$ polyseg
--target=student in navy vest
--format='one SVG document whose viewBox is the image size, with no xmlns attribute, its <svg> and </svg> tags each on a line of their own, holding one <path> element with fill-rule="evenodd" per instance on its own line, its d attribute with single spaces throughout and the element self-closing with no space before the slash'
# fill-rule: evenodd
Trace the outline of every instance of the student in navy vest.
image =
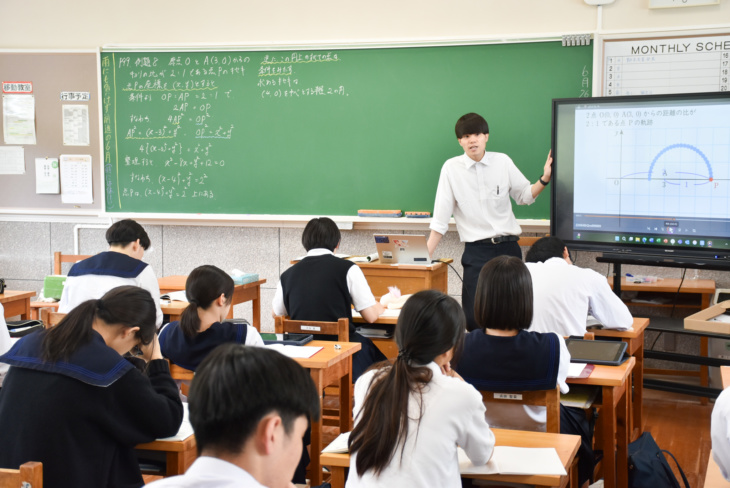
<svg viewBox="0 0 730 488">
<path fill-rule="evenodd" d="M 385 357 L 370 340 L 357 333 L 352 321 L 352 305 L 368 323 L 374 323 L 383 311 L 382 305 L 376 301 L 360 268 L 352 262 L 338 258 L 333 254 L 340 242 L 340 232 L 335 222 L 326 217 L 312 219 L 306 226 L 302 236 L 302 243 L 307 252 L 307 256 L 282 274 L 273 301 L 273 316 L 289 315 L 292 320 L 336 321 L 341 318 L 348 318 L 350 322 L 350 342 L 360 342 L 363 348 L 353 356 L 353 382 L 374 363 L 385 360 Z"/>
<path fill-rule="evenodd" d="M 190 304 L 183 312 L 179 321 L 172 322 L 164 326 L 160 332 L 159 338 L 163 355 L 181 367 L 195 371 L 200 363 L 214 348 L 223 343 L 232 342 L 256 346 L 264 346 L 263 340 L 255 328 L 246 324 L 223 323 L 230 309 L 234 288 L 234 283 L 231 277 L 221 269 L 211 265 L 205 265 L 194 269 L 189 275 L 186 281 L 186 296 Z"/>
<path fill-rule="evenodd" d="M 456 367 L 458 373 L 478 390 L 495 391 L 546 390 L 559 386 L 562 393 L 570 391 L 566 381 L 571 358 L 562 336 L 552 332 L 544 333 L 528 331 L 533 317 L 533 290 L 530 274 L 522 260 L 511 256 L 499 256 L 489 261 L 481 270 L 476 290 L 474 316 L 479 327 L 467 334 L 463 351 Z M 487 402 L 486 419 L 493 428 L 545 431 L 546 408 L 523 405 L 507 405 Z M 581 484 L 589 480 L 593 470 L 592 431 L 582 410 L 561 407 L 561 433 L 583 435 L 579 467 Z"/>
<path fill-rule="evenodd" d="M 73 265 L 65 282 L 59 306 L 59 312 L 67 313 L 84 301 L 98 298 L 116 286 L 131 285 L 146 289 L 156 301 L 156 325 L 159 329 L 163 319 L 159 302 L 160 292 L 157 279 L 151 266 L 141 260 L 145 252 L 151 245 L 150 239 L 142 226 L 133 220 L 125 219 L 115 223 L 106 231 L 106 239 L 109 245 L 109 251 L 98 254 Z"/>
<path fill-rule="evenodd" d="M 76 307 L 55 327 L 35 332 L 20 339 L 0 360 L 10 365 L 0 396 L 0 468 L 15 468 L 30 460 L 42 462 L 44 487 L 51 488 L 106 487 L 121 488 L 138 487 L 144 485 L 134 449 L 135 445 L 176 434 L 183 419 L 183 408 L 166 360 L 162 358 L 155 332 L 155 301 L 146 290 L 131 285 L 111 289 L 100 299 L 87 301 Z M 141 352 L 141 358 L 126 359 L 123 355 L 134 349 Z M 138 367 L 144 365 L 144 359 L 147 363 L 143 374 Z"/>
</svg>

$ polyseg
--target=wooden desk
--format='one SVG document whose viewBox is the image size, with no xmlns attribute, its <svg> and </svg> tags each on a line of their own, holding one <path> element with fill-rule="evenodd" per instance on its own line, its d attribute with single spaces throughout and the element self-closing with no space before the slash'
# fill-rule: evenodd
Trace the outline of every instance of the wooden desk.
<svg viewBox="0 0 730 488">
<path fill-rule="evenodd" d="M 184 473 L 197 457 L 197 448 L 194 434 L 181 441 L 159 440 L 137 445 L 135 449 L 158 451 L 166 453 L 166 469 L 165 476 L 179 475 Z"/>
<path fill-rule="evenodd" d="M 255 282 L 242 285 L 235 285 L 232 301 L 232 305 L 227 318 L 233 318 L 233 306 L 248 301 L 252 301 L 252 324 L 260 333 L 261 317 L 261 311 L 260 288 L 262 284 L 267 283 L 265 278 Z M 188 276 L 180 275 L 174 275 L 157 279 L 161 294 L 177 291 L 185 290 L 185 283 Z M 187 302 L 172 302 L 169 304 L 161 304 L 162 313 L 170 315 L 170 321 L 178 320 L 182 312 L 187 306 Z"/>
<path fill-rule="evenodd" d="M 436 289 L 448 294 L 448 264 L 443 262 L 435 263 L 430 266 L 384 264 L 375 261 L 370 263 L 357 263 L 363 272 L 373 294 L 378 298 L 388 292 L 387 286 L 397 286 L 403 294 L 411 294 L 426 289 Z M 449 258 L 449 262 L 454 261 Z"/>
<path fill-rule="evenodd" d="M 635 365 L 636 357 L 631 357 L 620 366 L 610 366 L 596 365 L 594 370 L 588 378 L 568 378 L 567 382 L 571 384 L 580 384 L 601 386 L 602 392 L 601 411 L 599 419 L 603 442 L 603 466 L 605 486 L 624 488 L 628 487 L 628 454 L 629 432 L 628 425 L 629 417 L 627 380 Z"/>
<path fill-rule="evenodd" d="M 643 412 L 642 408 L 643 402 L 644 360 L 644 333 L 651 320 L 647 318 L 633 318 L 632 330 L 626 331 L 619 331 L 607 329 L 590 329 L 595 335 L 597 339 L 605 337 L 618 338 L 627 343 L 627 353 L 636 358 L 636 363 L 632 371 L 632 378 L 633 390 L 629 390 L 630 395 L 631 415 L 630 427 L 631 439 L 633 441 L 641 434 L 643 422 Z"/>
<path fill-rule="evenodd" d="M 22 321 L 30 319 L 30 301 L 31 297 L 35 296 L 37 292 L 29 291 L 14 291 L 6 289 L 4 293 L 0 295 L 0 303 L 3 305 L 5 318 L 13 317 L 19 315 Z"/>
<path fill-rule="evenodd" d="M 319 393 L 324 393 L 324 388 L 335 383 L 339 386 L 340 404 L 339 408 L 340 420 L 340 432 L 347 432 L 352 430 L 353 395 L 352 390 L 352 355 L 361 349 L 361 345 L 357 343 L 326 341 L 311 341 L 307 346 L 320 346 L 324 348 L 310 358 L 295 358 L 295 361 L 303 367 L 310 369 L 310 374 Z M 313 422 L 311 426 L 310 471 L 310 484 L 314 486 L 322 484 L 322 465 L 320 461 L 320 454 L 323 448 L 322 441 L 322 418 L 317 422 Z M 339 345 L 341 349 L 335 349 L 335 345 Z M 324 395 L 320 395 L 321 403 Z"/>
<path fill-rule="evenodd" d="M 710 451 L 705 477 L 704 488 L 730 488 L 730 482 L 725 480 L 718 465 L 716 463 L 713 458 L 712 451 Z"/>
<path fill-rule="evenodd" d="M 687 308 L 699 310 L 708 308 L 715 291 L 715 280 L 693 280 L 685 279 L 679 291 L 680 297 L 675 308 Z M 626 277 L 622 277 L 620 285 L 621 291 L 634 291 L 639 292 L 638 299 L 643 294 L 651 294 L 668 293 L 667 298 L 674 298 L 681 281 L 680 279 L 665 279 L 652 283 L 639 283 L 627 282 Z M 626 301 L 627 306 L 656 307 L 670 308 L 673 307 L 672 303 L 649 303 Z M 608 280 L 609 285 L 613 288 L 613 282 L 614 278 L 610 277 Z"/>
<path fill-rule="evenodd" d="M 573 463 L 580 443 L 580 437 L 578 436 L 538 432 L 498 429 L 492 429 L 495 435 L 495 446 L 531 447 L 536 448 L 554 447 L 570 477 L 576 480 L 573 486 L 577 486 L 577 464 Z M 501 482 L 526 484 L 541 487 L 566 486 L 569 476 L 549 476 L 543 475 L 523 476 L 494 474 L 496 475 L 464 475 L 463 477 Z M 322 453 L 321 458 L 322 465 L 327 466 L 332 474 L 331 488 L 345 488 L 346 470 L 349 466 L 349 453 L 342 454 Z"/>
</svg>

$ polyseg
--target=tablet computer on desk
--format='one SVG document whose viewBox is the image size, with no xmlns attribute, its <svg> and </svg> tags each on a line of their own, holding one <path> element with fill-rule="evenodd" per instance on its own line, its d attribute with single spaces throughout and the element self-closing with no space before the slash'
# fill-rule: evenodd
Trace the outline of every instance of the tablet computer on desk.
<svg viewBox="0 0 730 488">
<path fill-rule="evenodd" d="M 571 355 L 571 362 L 578 363 L 585 363 L 616 366 L 621 364 L 625 359 L 624 355 L 627 348 L 627 342 L 594 340 L 588 340 L 569 338 L 565 340 L 568 350 Z"/>
<path fill-rule="evenodd" d="M 380 263 L 393 264 L 431 265 L 430 257 L 428 252 L 426 236 L 422 235 L 390 234 L 374 234 L 374 237 L 379 257 Z"/>
</svg>

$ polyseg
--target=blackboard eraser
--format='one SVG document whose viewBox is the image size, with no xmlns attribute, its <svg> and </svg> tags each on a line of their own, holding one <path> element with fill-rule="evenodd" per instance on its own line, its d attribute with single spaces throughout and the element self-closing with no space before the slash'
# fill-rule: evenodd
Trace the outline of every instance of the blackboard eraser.
<svg viewBox="0 0 730 488">
<path fill-rule="evenodd" d="M 430 212 L 416 211 L 406 211 L 405 213 L 405 217 L 410 218 L 427 218 L 431 217 L 431 216 Z"/>
<path fill-rule="evenodd" d="M 385 217 L 398 218 L 403 215 L 401 210 L 368 210 L 362 209 L 358 211 L 358 217 Z"/>
</svg>

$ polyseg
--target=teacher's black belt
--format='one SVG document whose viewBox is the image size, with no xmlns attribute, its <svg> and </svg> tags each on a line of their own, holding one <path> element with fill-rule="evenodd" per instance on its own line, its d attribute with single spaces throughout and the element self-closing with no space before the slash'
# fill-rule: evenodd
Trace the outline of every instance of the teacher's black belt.
<svg viewBox="0 0 730 488">
<path fill-rule="evenodd" d="M 498 244 L 506 242 L 515 242 L 519 240 L 519 236 L 509 235 L 504 236 L 500 236 L 474 241 L 475 243 L 486 244 Z"/>
</svg>

